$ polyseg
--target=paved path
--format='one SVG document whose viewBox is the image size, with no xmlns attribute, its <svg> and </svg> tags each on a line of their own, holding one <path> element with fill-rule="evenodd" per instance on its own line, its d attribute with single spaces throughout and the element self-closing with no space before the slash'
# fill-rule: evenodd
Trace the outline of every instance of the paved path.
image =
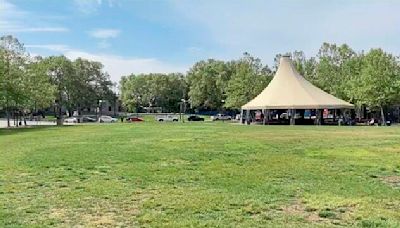
<svg viewBox="0 0 400 228">
<path fill-rule="evenodd" d="M 51 121 L 27 121 L 27 125 L 30 126 L 34 126 L 43 125 L 47 126 L 56 125 L 56 123 Z M 7 121 L 4 119 L 0 119 L 0 128 L 6 128 L 7 126 Z M 14 125 L 14 121 L 12 120 L 10 120 L 11 127 L 15 127 Z M 22 126 L 24 126 L 23 124 Z"/>
</svg>

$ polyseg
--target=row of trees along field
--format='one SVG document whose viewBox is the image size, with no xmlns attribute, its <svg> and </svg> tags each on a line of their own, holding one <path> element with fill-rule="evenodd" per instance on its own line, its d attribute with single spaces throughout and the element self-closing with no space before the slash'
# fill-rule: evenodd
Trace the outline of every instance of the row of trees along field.
<svg viewBox="0 0 400 228">
<path fill-rule="evenodd" d="M 58 124 L 62 124 L 61 113 L 63 107 L 69 110 L 70 116 L 73 110 L 80 110 L 84 107 L 97 107 L 97 103 L 99 99 L 107 99 L 111 101 L 115 101 L 115 95 L 112 90 L 113 83 L 109 80 L 109 75 L 103 71 L 103 65 L 98 62 L 94 62 L 79 58 L 74 61 L 69 60 L 64 56 L 50 56 L 45 58 L 38 56 L 32 57 L 26 52 L 22 43 L 12 36 L 2 36 L 0 40 L 0 109 L 6 113 L 7 117 L 8 126 L 10 126 L 11 113 L 17 118 L 22 118 L 25 114 L 34 112 L 39 109 L 47 108 L 53 106 L 58 110 L 54 111 L 58 114 Z"/>
<path fill-rule="evenodd" d="M 180 111 L 180 103 L 182 99 L 187 100 L 193 108 L 200 110 L 219 110 L 223 108 L 237 109 L 256 95 L 267 85 L 272 78 L 272 72 L 269 67 L 262 64 L 260 59 L 252 57 L 246 52 L 243 57 L 238 60 L 233 60 L 228 62 L 211 59 L 198 62 L 185 74 L 144 74 L 125 76 L 120 80 L 121 98 L 126 107 L 131 111 L 135 110 L 141 106 L 146 106 L 160 107 L 166 112 L 176 112 Z"/>
<path fill-rule="evenodd" d="M 122 102 L 133 110 L 137 107 L 149 105 L 163 107 L 165 111 L 178 111 L 179 107 L 178 103 L 182 99 L 189 99 L 192 107 L 202 110 L 240 109 L 240 107 L 260 93 L 268 84 L 272 78 L 278 66 L 280 55 L 275 56 L 275 64 L 271 69 L 267 65 L 263 65 L 259 59 L 245 53 L 243 57 L 238 60 L 222 61 L 211 59 L 195 63 L 187 73 L 185 78 L 182 74 L 166 74 L 132 75 L 122 78 L 121 85 Z M 300 74 L 325 91 L 345 100 L 350 101 L 358 107 L 364 105 L 372 110 L 379 111 L 384 118 L 384 109 L 391 105 L 400 103 L 400 66 L 398 58 L 380 49 L 372 49 L 367 52 L 356 52 L 347 45 L 339 45 L 324 43 L 315 57 L 306 58 L 302 50 L 284 54 L 290 55 Z"/>
<path fill-rule="evenodd" d="M 317 56 L 307 59 L 302 52 L 296 52 L 290 53 L 299 72 L 306 78 L 314 84 L 327 92 L 332 94 L 342 99 L 349 101 L 359 107 L 364 105 L 371 110 L 380 112 L 383 122 L 385 122 L 385 109 L 391 106 L 400 104 L 400 68 L 399 57 L 395 56 L 380 49 L 372 49 L 367 52 L 362 51 L 358 53 L 353 50 L 347 45 L 344 44 L 339 46 L 332 44 L 324 43 L 319 50 Z"/>
<path fill-rule="evenodd" d="M 9 120 L 11 113 L 25 113 L 52 106 L 57 107 L 58 116 L 61 116 L 61 107 L 66 108 L 71 115 L 72 110 L 80 110 L 84 107 L 97 107 L 98 100 L 116 101 L 116 97 L 112 90 L 113 84 L 110 80 L 101 63 L 80 59 L 72 61 L 63 56 L 37 57 L 30 57 L 20 42 L 12 36 L 2 36 L 0 40 L 0 110 L 5 111 Z M 123 76 L 120 82 L 121 100 L 128 111 L 133 111 L 140 107 L 161 107 L 164 112 L 177 112 L 181 110 L 179 104 L 182 99 L 189 102 L 191 108 L 199 110 L 208 110 L 237 109 L 260 93 L 270 82 L 277 68 L 280 55 L 275 56 L 275 65 L 271 67 L 262 64 L 261 60 L 246 53 L 239 59 L 230 61 L 223 61 L 211 59 L 200 61 L 194 64 L 186 74 L 177 73 L 167 74 L 146 74 Z M 400 103 L 400 65 L 397 57 L 380 49 L 372 49 L 367 52 L 356 52 L 346 45 L 339 45 L 324 43 L 315 57 L 306 58 L 302 50 L 284 54 L 290 55 L 298 71 L 311 82 L 322 89 L 340 98 L 351 102 L 359 107 L 363 105 L 384 115 L 385 108 L 391 105 Z"/>
</svg>

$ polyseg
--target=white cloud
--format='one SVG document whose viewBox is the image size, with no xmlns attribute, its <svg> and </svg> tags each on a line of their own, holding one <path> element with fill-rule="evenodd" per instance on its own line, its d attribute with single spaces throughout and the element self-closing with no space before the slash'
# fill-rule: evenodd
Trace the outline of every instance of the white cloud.
<svg viewBox="0 0 400 228">
<path fill-rule="evenodd" d="M 0 31 L 7 32 L 16 33 L 35 32 L 67 32 L 70 30 L 64 27 L 31 27 L 33 28 L 28 27 L 24 27 L 16 25 L 8 26 L 1 26 L 0 24 Z"/>
<path fill-rule="evenodd" d="M 100 40 L 97 45 L 98 45 L 99 48 L 104 49 L 111 47 L 109 40 L 110 39 L 118 37 L 120 33 L 120 30 L 116 29 L 107 29 L 101 28 L 103 29 L 95 29 L 88 32 L 90 36 Z"/>
<path fill-rule="evenodd" d="M 121 76 L 128 75 L 132 73 L 136 74 L 145 73 L 162 73 L 185 72 L 188 68 L 188 66 L 184 66 L 178 65 L 173 64 L 162 61 L 155 58 L 141 58 L 123 57 L 115 55 L 92 53 L 80 50 L 76 50 L 68 47 L 67 45 L 57 44 L 48 44 L 44 45 L 25 45 L 25 47 L 35 50 L 35 53 L 40 53 L 39 49 L 49 50 L 59 54 L 63 54 L 70 59 L 73 60 L 80 57 L 94 61 L 101 62 L 104 66 L 105 71 L 109 72 L 112 82 L 119 82 Z"/>
<path fill-rule="evenodd" d="M 136 74 L 143 73 L 162 73 L 185 72 L 188 68 L 185 66 L 179 66 L 167 63 L 154 58 L 125 58 L 120 56 L 104 54 L 94 54 L 86 52 L 80 51 L 72 50 L 64 53 L 67 57 L 71 59 L 75 59 L 79 57 L 92 60 L 101 62 L 104 66 L 106 71 L 110 74 L 112 81 L 119 82 L 121 76 L 128 75 L 132 73 Z"/>
<path fill-rule="evenodd" d="M 88 15 L 96 13 L 98 10 L 102 5 L 102 4 L 107 3 L 108 7 L 112 7 L 118 2 L 115 0 L 74 0 L 74 4 L 78 11 L 84 14 Z"/>
<path fill-rule="evenodd" d="M 7 33 L 11 33 L 34 32 L 65 32 L 70 31 L 66 28 L 61 26 L 46 26 L 49 24 L 47 21 L 39 20 L 38 18 L 43 16 L 38 17 L 29 12 L 21 10 L 13 4 L 5 0 L 0 0 L 0 32 Z"/>
<path fill-rule="evenodd" d="M 94 29 L 96 30 L 89 31 L 89 35 L 95 38 L 101 39 L 105 39 L 114 38 L 118 37 L 120 33 L 120 30 L 116 29 Z"/>
</svg>

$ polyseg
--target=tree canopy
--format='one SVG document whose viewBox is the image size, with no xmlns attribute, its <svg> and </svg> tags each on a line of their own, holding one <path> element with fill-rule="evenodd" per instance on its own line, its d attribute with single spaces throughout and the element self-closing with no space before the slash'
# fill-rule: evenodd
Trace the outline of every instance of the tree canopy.
<svg viewBox="0 0 400 228">
<path fill-rule="evenodd" d="M 0 40 L 0 110 L 9 117 L 11 112 L 31 112 L 41 108 L 57 106 L 61 118 L 61 107 L 65 108 L 71 115 L 73 110 L 80 112 L 83 107 L 98 107 L 99 100 L 107 100 L 112 103 L 120 98 L 128 111 L 134 111 L 141 107 L 159 107 L 166 112 L 179 112 L 179 103 L 183 100 L 190 103 L 190 107 L 199 110 L 220 110 L 224 108 L 236 110 L 259 94 L 269 83 L 277 69 L 280 53 L 275 58 L 275 64 L 271 69 L 259 59 L 246 53 L 239 59 L 228 61 L 212 59 L 198 61 L 184 74 L 180 73 L 164 74 L 160 73 L 134 74 L 122 77 L 119 86 L 121 96 L 117 97 L 114 89 L 116 85 L 112 83 L 108 74 L 101 63 L 80 58 L 72 61 L 64 56 L 32 57 L 26 51 L 23 44 L 16 38 L 12 36 L 2 36 Z M 388 106 L 400 103 L 400 65 L 397 57 L 380 49 L 357 52 L 345 44 L 339 45 L 327 43 L 323 43 L 316 56 L 306 57 L 303 51 L 288 52 L 284 55 L 290 55 L 295 66 L 301 75 L 321 89 L 338 97 L 353 103 L 359 107 L 365 106 L 373 110 L 383 111 Z"/>
<path fill-rule="evenodd" d="M 129 111 L 137 111 L 138 108 L 143 107 L 161 107 L 164 112 L 175 112 L 179 111 L 179 107 L 178 103 L 183 99 L 187 99 L 187 84 L 186 79 L 181 73 L 174 73 L 170 74 L 148 74 L 132 75 L 124 77 L 120 80 L 121 98 Z"/>
<path fill-rule="evenodd" d="M 39 56 L 32 58 L 25 50 L 24 46 L 15 37 L 9 36 L 0 37 L 0 108 L 6 111 L 9 126 L 10 112 L 31 112 L 41 108 L 46 108 L 55 104 L 59 109 L 59 116 L 61 116 L 61 107 L 65 107 L 71 115 L 73 109 L 78 110 L 82 106 L 96 106 L 97 100 L 102 99 L 115 100 L 115 95 L 112 90 L 113 84 L 110 80 L 108 74 L 104 72 L 102 64 L 79 58 L 73 62 L 64 56 L 51 56 L 44 58 Z M 62 120 L 57 122 L 61 124 Z"/>
</svg>

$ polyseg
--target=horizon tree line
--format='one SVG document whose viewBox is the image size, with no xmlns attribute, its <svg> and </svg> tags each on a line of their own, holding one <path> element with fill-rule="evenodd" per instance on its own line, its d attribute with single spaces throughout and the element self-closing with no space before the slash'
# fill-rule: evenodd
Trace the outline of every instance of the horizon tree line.
<svg viewBox="0 0 400 228">
<path fill-rule="evenodd" d="M 122 76 L 119 83 L 120 99 L 126 110 L 131 112 L 136 111 L 142 107 L 160 107 L 166 112 L 180 112 L 180 102 L 188 102 L 192 111 L 200 111 L 221 110 L 225 109 L 236 110 L 260 93 L 272 79 L 278 65 L 280 54 L 275 55 L 275 63 L 272 67 L 262 64 L 260 59 L 252 56 L 248 53 L 244 53 L 242 57 L 236 60 L 226 61 L 211 59 L 198 61 L 185 73 L 173 73 L 167 74 L 157 73 Z M 97 106 L 97 101 L 103 99 L 115 103 L 117 96 L 112 89 L 115 85 L 111 81 L 109 75 L 105 72 L 101 63 L 79 58 L 73 61 L 63 56 L 31 57 L 17 39 L 11 36 L 2 36 L 0 40 L 0 110 L 4 110 L 9 120 L 11 112 L 17 111 L 22 113 L 52 106 L 56 107 L 60 123 L 62 118 L 61 107 L 79 112 L 83 107 Z M 307 58 L 302 50 L 282 54 L 290 55 L 297 70 L 309 81 L 323 90 L 337 97 L 355 104 L 359 108 L 363 106 L 379 112 L 384 122 L 385 110 L 392 105 L 400 104 L 400 68 L 399 57 L 386 52 L 380 48 L 357 52 L 345 44 L 339 45 L 327 43 L 323 43 L 316 56 Z"/>
<path fill-rule="evenodd" d="M 39 56 L 31 57 L 26 51 L 23 44 L 19 42 L 17 38 L 9 35 L 0 37 L 0 109 L 5 112 L 7 119 L 7 126 L 10 126 L 11 113 L 18 119 L 25 118 L 26 113 L 33 113 L 38 110 L 54 106 L 57 119 L 57 124 L 61 125 L 63 121 L 62 108 L 66 108 L 71 116 L 73 110 L 80 112 L 82 108 L 86 107 L 95 106 L 99 99 L 107 99 L 112 102 L 116 96 L 112 89 L 114 85 L 111 81 L 109 76 L 103 69 L 103 65 L 99 62 L 95 62 L 80 58 L 72 61 L 64 56 L 55 56 L 43 57 Z"/>
</svg>

